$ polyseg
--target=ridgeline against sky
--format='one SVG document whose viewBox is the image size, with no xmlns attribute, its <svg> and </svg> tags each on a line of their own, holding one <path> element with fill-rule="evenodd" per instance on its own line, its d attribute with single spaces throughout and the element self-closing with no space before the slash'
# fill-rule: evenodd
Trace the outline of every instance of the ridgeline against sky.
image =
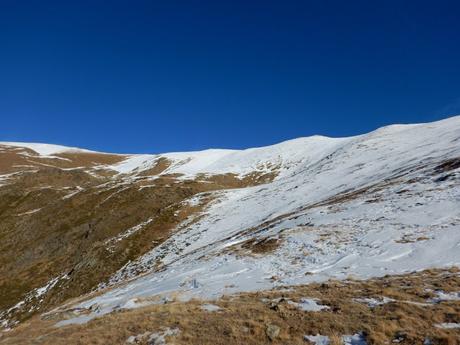
<svg viewBox="0 0 460 345">
<path fill-rule="evenodd" d="M 460 112 L 460 23 L 458 16 L 460 5 L 454 1 L 391 1 L 379 2 L 353 1 L 94 1 L 7 1 L 0 2 L 0 140 L 54 143 L 115 152 L 157 152 L 194 150 L 212 147 L 237 148 L 265 145 L 296 137 L 312 135 L 345 136 L 363 133 L 385 124 L 432 121 Z"/>
</svg>

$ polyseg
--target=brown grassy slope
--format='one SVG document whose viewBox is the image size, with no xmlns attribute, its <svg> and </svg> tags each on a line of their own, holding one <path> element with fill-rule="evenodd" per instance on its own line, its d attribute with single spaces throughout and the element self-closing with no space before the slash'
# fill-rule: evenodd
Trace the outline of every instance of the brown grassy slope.
<svg viewBox="0 0 460 345">
<path fill-rule="evenodd" d="M 201 205 L 192 208 L 182 201 L 196 194 L 224 188 L 231 188 L 258 183 L 259 179 L 253 176 L 242 182 L 233 175 L 201 178 L 195 181 L 178 180 L 174 177 L 165 175 L 152 180 L 145 171 L 134 179 L 127 176 L 119 176 L 100 169 L 90 171 L 90 167 L 117 162 L 121 156 L 80 153 L 59 154 L 70 161 L 40 158 L 29 149 L 24 157 L 24 150 L 6 149 L 0 153 L 0 164 L 3 168 L 2 173 L 14 171 L 20 172 L 9 180 L 7 185 L 0 186 L 0 320 L 2 312 L 28 296 L 30 300 L 20 309 L 12 311 L 7 317 L 22 321 L 39 311 L 43 311 L 68 299 L 90 291 L 103 282 L 130 260 L 134 260 L 168 238 L 172 230 L 189 216 L 202 210 L 212 198 L 206 195 Z M 55 277 L 61 277 L 51 292 L 39 298 L 30 297 L 29 291 L 43 286 Z M 131 228 L 150 219 L 153 220 L 128 238 L 116 240 L 117 236 Z M 158 175 L 167 168 L 169 163 L 161 158 L 149 172 Z M 30 167 L 17 166 L 20 160 L 25 160 Z M 83 168 L 67 170 L 70 165 Z"/>
<path fill-rule="evenodd" d="M 433 325 L 444 322 L 460 322 L 460 301 L 448 301 L 432 304 L 426 302 L 435 295 L 429 290 L 460 291 L 460 278 L 458 269 L 447 270 L 432 270 L 400 276 L 391 276 L 365 281 L 332 281 L 277 290 L 248 293 L 224 297 L 213 302 L 222 309 L 213 313 L 201 310 L 202 302 L 194 300 L 186 303 L 176 302 L 151 306 L 140 309 L 114 312 L 83 325 L 74 325 L 58 328 L 54 327 L 56 320 L 44 321 L 37 317 L 4 334 L 0 344 L 10 345 L 17 344 L 81 344 L 124 344 L 130 336 L 138 336 L 139 344 L 147 344 L 149 333 L 177 328 L 181 333 L 168 339 L 169 344 L 205 345 L 232 344 L 307 344 L 303 335 L 328 335 L 340 344 L 341 335 L 365 332 L 368 344 L 390 344 L 397 340 L 399 344 L 422 344 L 428 337 L 433 345 L 454 345 L 460 343 L 460 330 L 438 328 Z M 306 297 L 319 299 L 321 303 L 331 308 L 320 312 L 306 312 L 289 303 Z M 372 297 L 379 298 L 383 296 L 392 298 L 396 301 L 372 308 L 365 304 L 357 302 L 355 298 Z M 279 328 L 279 334 L 270 340 L 268 329 Z"/>
<path fill-rule="evenodd" d="M 0 174 L 18 172 L 26 170 L 34 170 L 34 168 L 46 166 L 60 168 L 71 168 L 84 167 L 86 168 L 99 165 L 110 164 L 114 164 L 120 162 L 128 156 L 123 155 L 107 154 L 100 153 L 69 152 L 52 155 L 54 158 L 47 156 L 41 156 L 33 150 L 26 148 L 6 146 L 0 144 Z"/>
</svg>

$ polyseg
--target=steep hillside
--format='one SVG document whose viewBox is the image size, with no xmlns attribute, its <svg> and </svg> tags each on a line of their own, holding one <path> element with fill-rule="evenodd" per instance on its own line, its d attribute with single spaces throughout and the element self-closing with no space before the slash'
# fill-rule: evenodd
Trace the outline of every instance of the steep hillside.
<svg viewBox="0 0 460 345">
<path fill-rule="evenodd" d="M 150 155 L 116 155 L 43 144 L 0 143 L 0 318 L 5 329 L 44 311 L 44 318 L 59 321 L 58 325 L 79 324 L 115 311 L 140 307 L 170 300 L 213 299 L 225 295 L 352 277 L 361 279 L 408 273 L 429 268 L 447 268 L 460 265 L 460 116 L 428 124 L 387 126 L 365 135 L 337 139 L 318 136 L 296 139 L 267 147 L 244 150 L 209 150 L 197 152 Z"/>
<path fill-rule="evenodd" d="M 5 327 L 62 302 L 71 297 L 76 297 L 95 289 L 101 283 L 106 281 L 119 269 L 128 262 L 136 259 L 167 239 L 171 231 L 185 221 L 193 221 L 192 216 L 214 199 L 209 191 L 254 185 L 271 180 L 276 173 L 271 171 L 251 172 L 243 176 L 224 173 L 206 177 L 202 174 L 191 179 L 182 178 L 179 173 L 164 172 L 173 162 L 180 163 L 161 156 L 125 156 L 98 153 L 75 149 L 66 149 L 55 145 L 2 143 L 0 150 L 0 319 Z M 122 172 L 134 161 L 141 163 L 126 173 Z M 148 163 L 144 170 L 140 166 Z"/>
</svg>

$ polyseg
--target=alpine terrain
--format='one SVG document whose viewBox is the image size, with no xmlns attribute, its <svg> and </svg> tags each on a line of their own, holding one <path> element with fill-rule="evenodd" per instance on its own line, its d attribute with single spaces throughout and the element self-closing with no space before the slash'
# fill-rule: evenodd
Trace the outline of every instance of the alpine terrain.
<svg viewBox="0 0 460 345">
<path fill-rule="evenodd" d="M 300 138 L 265 147 L 242 150 L 209 149 L 204 151 L 145 155 L 110 154 L 48 144 L 0 142 L 0 344 L 424 344 L 460 344 L 460 116 L 432 123 L 388 126 L 363 135 L 345 138 L 316 136 Z"/>
</svg>

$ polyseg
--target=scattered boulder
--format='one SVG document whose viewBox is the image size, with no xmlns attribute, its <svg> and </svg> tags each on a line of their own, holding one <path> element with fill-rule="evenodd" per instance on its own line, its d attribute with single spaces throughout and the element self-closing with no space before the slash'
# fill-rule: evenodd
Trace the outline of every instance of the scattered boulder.
<svg viewBox="0 0 460 345">
<path fill-rule="evenodd" d="M 280 327 L 276 325 L 272 324 L 268 324 L 266 328 L 266 334 L 270 341 L 272 341 L 278 337 L 280 332 Z"/>
</svg>

